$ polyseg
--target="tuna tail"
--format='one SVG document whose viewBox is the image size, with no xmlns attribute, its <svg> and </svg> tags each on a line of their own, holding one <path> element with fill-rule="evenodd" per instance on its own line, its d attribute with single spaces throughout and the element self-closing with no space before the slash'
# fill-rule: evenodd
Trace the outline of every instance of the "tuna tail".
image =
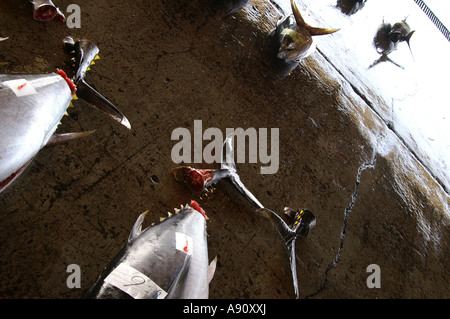
<svg viewBox="0 0 450 319">
<path fill-rule="evenodd" d="M 86 72 L 90 70 L 91 65 L 95 64 L 94 60 L 100 59 L 98 55 L 99 51 L 98 47 L 93 43 L 86 39 L 81 39 L 76 41 L 71 37 L 66 37 L 64 40 L 64 45 L 67 52 L 75 56 L 71 59 L 75 61 L 75 73 L 73 77 L 73 80 L 77 87 L 77 92 L 76 96 L 96 108 L 104 112 L 110 116 L 115 120 L 129 129 L 131 129 L 131 126 L 128 120 L 122 112 L 108 100 L 98 92 L 85 81 Z"/>
<path fill-rule="evenodd" d="M 404 69 L 405 68 L 388 57 L 388 55 L 383 53 L 380 58 L 374 61 L 368 68 L 368 69 L 372 68 L 378 64 L 382 62 L 390 62 L 396 66 L 402 69 Z"/>
<path fill-rule="evenodd" d="M 227 176 L 230 180 L 232 184 L 247 200 L 258 208 L 265 208 L 256 198 L 245 186 L 242 182 L 237 172 L 235 164 L 234 159 L 233 138 L 234 134 L 229 134 L 226 138 L 224 142 L 222 150 L 222 154 L 221 169 L 227 172 Z"/>
<path fill-rule="evenodd" d="M 291 6 L 297 25 L 301 26 L 309 30 L 309 31 L 312 36 L 325 35 L 333 33 L 338 31 L 341 29 L 332 29 L 324 28 L 312 27 L 307 24 L 304 20 L 299 10 L 294 1 L 295 0 L 291 0 Z"/>
<path fill-rule="evenodd" d="M 299 292 L 297 274 L 296 265 L 295 242 L 298 236 L 306 237 L 309 232 L 309 229 L 315 225 L 315 216 L 308 210 L 301 210 L 295 211 L 289 208 L 285 208 L 285 214 L 294 218 L 294 222 L 290 227 L 274 212 L 266 208 L 261 208 L 256 211 L 260 213 L 269 219 L 282 237 L 285 243 L 288 253 L 293 282 L 294 290 L 297 300 L 299 297 Z"/>
<path fill-rule="evenodd" d="M 257 212 L 259 212 L 270 220 L 284 241 L 288 252 L 291 271 L 293 280 L 294 290 L 297 300 L 299 297 L 299 293 L 296 266 L 295 245 L 296 237 L 301 236 L 306 237 L 309 232 L 309 229 L 315 225 L 315 216 L 311 211 L 304 209 L 296 211 L 289 208 L 285 208 L 285 214 L 294 219 L 293 225 L 289 226 L 274 212 L 264 207 L 256 198 L 245 186 L 237 173 L 234 159 L 234 155 L 232 143 L 233 139 L 233 134 L 226 137 L 222 151 L 222 157 L 221 170 L 228 170 L 228 177 L 235 188 L 250 202 L 257 207 Z"/>
<path fill-rule="evenodd" d="M 202 192 L 210 185 L 224 178 L 228 178 L 233 186 L 251 203 L 256 207 L 258 212 L 269 219 L 275 227 L 283 239 L 288 250 L 291 269 L 296 297 L 299 298 L 295 257 L 295 241 L 298 236 L 306 237 L 310 228 L 315 225 L 315 218 L 313 213 L 308 210 L 301 210 L 295 211 L 285 207 L 285 214 L 294 219 L 294 222 L 290 227 L 274 212 L 264 207 L 256 198 L 245 186 L 237 173 L 236 166 L 234 161 L 233 140 L 234 134 L 229 134 L 223 143 L 221 161 L 221 169 L 215 170 L 210 169 L 200 170 L 185 166 L 176 168 L 171 171 L 177 181 L 185 182 L 192 191 L 197 192 Z"/>
</svg>

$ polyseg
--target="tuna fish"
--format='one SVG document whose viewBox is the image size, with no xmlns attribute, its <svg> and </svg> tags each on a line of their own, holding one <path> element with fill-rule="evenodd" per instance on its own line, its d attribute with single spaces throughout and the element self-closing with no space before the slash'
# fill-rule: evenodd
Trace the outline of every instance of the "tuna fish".
<svg viewBox="0 0 450 319">
<path fill-rule="evenodd" d="M 127 242 L 104 270 L 86 296 L 87 298 L 110 299 L 128 298 L 143 299 L 166 299 L 209 298 L 209 283 L 214 274 L 216 259 L 208 266 L 208 255 L 206 231 L 206 223 L 207 217 L 204 211 L 194 200 L 189 205 L 176 209 L 174 214 L 154 226 L 142 230 L 142 223 L 147 212 L 140 215 L 133 226 Z"/>
<path fill-rule="evenodd" d="M 29 164 L 36 155 L 44 146 L 63 142 L 88 135 L 93 132 L 87 132 L 60 134 L 54 134 L 72 100 L 76 91 L 79 97 L 105 111 L 115 119 L 128 128 L 130 128 L 129 122 L 123 114 L 106 99 L 84 82 L 84 77 L 86 71 L 98 52 L 98 47 L 86 40 L 74 41 L 69 37 L 65 41 L 66 47 L 74 51 L 77 72 L 73 79 L 69 79 L 64 71 L 58 69 L 56 73 L 42 74 L 0 74 L 0 193 L 17 178 Z"/>
<path fill-rule="evenodd" d="M 233 141 L 233 135 L 228 135 L 223 144 L 221 167 L 220 169 L 197 169 L 187 166 L 178 167 L 172 170 L 173 175 L 177 181 L 184 182 L 192 192 L 197 193 L 203 192 L 222 179 L 228 179 L 237 191 L 243 195 L 256 209 L 256 211 L 269 219 L 282 238 L 288 250 L 290 266 L 293 278 L 294 292 L 299 299 L 299 293 L 296 268 L 295 245 L 295 241 L 298 236 L 306 237 L 309 231 L 315 224 L 315 219 L 314 215 L 311 211 L 304 209 L 296 211 L 289 208 L 285 208 L 285 215 L 289 218 L 293 219 L 292 225 L 288 226 L 286 222 L 274 212 L 264 207 L 261 203 L 246 187 L 242 182 L 237 172 L 234 160 Z"/>
<path fill-rule="evenodd" d="M 407 23 L 405 19 L 392 25 L 389 23 L 385 23 L 384 21 L 378 29 L 376 34 L 373 40 L 373 45 L 375 46 L 376 50 L 381 56 L 368 67 L 371 68 L 378 64 L 378 63 L 388 61 L 392 63 L 401 68 L 403 67 L 389 58 L 388 55 L 397 49 L 398 43 L 402 42 L 406 42 L 412 55 L 412 51 L 410 45 L 410 40 L 415 31 L 411 31 L 411 29 Z"/>
<path fill-rule="evenodd" d="M 291 6 L 293 14 L 286 17 L 278 22 L 276 28 L 269 33 L 269 41 L 276 51 L 276 58 L 274 62 L 275 72 L 280 79 L 290 73 L 299 63 L 303 59 L 310 55 L 315 49 L 315 44 L 313 40 L 313 36 L 332 34 L 340 29 L 336 29 L 318 28 L 309 26 L 304 20 L 294 1 L 295 0 L 291 0 Z"/>
<path fill-rule="evenodd" d="M 49 21 L 55 18 L 59 19 L 63 22 L 65 21 L 65 17 L 64 15 L 57 6 L 55 6 L 51 0 L 30 0 L 30 1 L 33 6 L 33 18 L 37 21 Z"/>
</svg>

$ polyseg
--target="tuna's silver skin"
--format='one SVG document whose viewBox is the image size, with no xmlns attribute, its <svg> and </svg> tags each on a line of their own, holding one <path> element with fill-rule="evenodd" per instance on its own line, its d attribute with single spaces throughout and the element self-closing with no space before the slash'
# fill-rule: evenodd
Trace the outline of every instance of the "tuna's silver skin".
<svg viewBox="0 0 450 319">
<path fill-rule="evenodd" d="M 208 269 L 208 254 L 206 232 L 206 218 L 196 210 L 187 205 L 174 215 L 154 226 L 147 228 L 141 232 L 140 230 L 145 214 L 140 215 L 134 226 L 127 243 L 106 268 L 86 296 L 88 298 L 108 299 L 118 298 L 155 299 L 162 296 L 162 291 L 167 294 L 164 298 L 175 299 L 208 298 L 209 292 Z M 140 273 L 140 276 L 122 276 L 123 285 L 122 289 L 111 283 L 112 273 L 124 264 Z M 191 254 L 177 248 L 176 232 L 189 236 L 192 240 Z M 150 281 L 157 285 L 160 289 L 151 289 L 146 293 L 126 292 L 122 290 L 144 287 Z M 145 282 L 141 279 L 145 277 Z"/>
<path fill-rule="evenodd" d="M 72 92 L 64 78 L 57 73 L 36 75 L 12 74 L 0 74 L 0 118 L 1 122 L 0 129 L 0 192 L 4 190 L 19 174 L 22 168 L 27 165 L 40 149 L 45 146 L 56 129 L 72 98 Z M 20 90 L 34 89 L 36 94 L 20 96 Z M 19 81 L 15 84 L 18 96 L 9 85 L 14 79 Z M 26 85 L 19 89 L 22 84 Z"/>
<path fill-rule="evenodd" d="M 0 193 L 18 177 L 42 147 L 64 142 L 89 135 L 94 131 L 59 134 L 53 134 L 56 130 L 60 121 L 63 117 L 76 91 L 80 99 L 105 112 L 130 130 L 131 126 L 127 118 L 109 101 L 84 81 L 85 74 L 91 64 L 97 57 L 98 47 L 87 39 L 80 39 L 76 41 L 68 36 L 64 41 L 64 48 L 74 55 L 76 75 L 73 79 L 69 79 L 62 69 L 50 74 L 0 74 Z"/>
</svg>

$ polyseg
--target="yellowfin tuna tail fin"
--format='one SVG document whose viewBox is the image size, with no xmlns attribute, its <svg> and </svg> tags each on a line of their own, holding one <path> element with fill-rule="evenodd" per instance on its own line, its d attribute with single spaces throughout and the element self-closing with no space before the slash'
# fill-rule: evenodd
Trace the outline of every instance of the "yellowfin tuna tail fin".
<svg viewBox="0 0 450 319">
<path fill-rule="evenodd" d="M 306 237 L 309 232 L 309 229 L 315 225 L 315 217 L 311 211 L 302 209 L 297 211 L 285 207 L 285 214 L 290 217 L 295 221 L 289 226 L 285 223 L 283 219 L 274 212 L 266 208 L 256 209 L 262 215 L 269 219 L 282 238 L 286 246 L 288 253 L 293 282 L 294 290 L 297 300 L 299 297 L 299 292 L 296 266 L 295 243 L 298 236 Z"/>
<path fill-rule="evenodd" d="M 312 36 L 325 35 L 331 34 L 340 30 L 339 28 L 335 29 L 322 28 L 310 27 L 309 29 Z"/>
<path fill-rule="evenodd" d="M 333 33 L 338 31 L 341 29 L 332 29 L 324 28 L 312 27 L 307 24 L 304 20 L 299 10 L 294 1 L 295 0 L 291 0 L 291 5 L 292 9 L 297 25 L 307 28 L 310 32 L 312 36 L 325 35 Z"/>
<path fill-rule="evenodd" d="M 263 208 L 263 206 L 249 190 L 245 186 L 242 182 L 237 172 L 234 160 L 234 153 L 233 142 L 234 134 L 229 134 L 226 138 L 223 144 L 222 151 L 222 156 L 221 169 L 228 172 L 226 175 L 230 180 L 233 186 L 249 201 L 258 208 Z"/>
<path fill-rule="evenodd" d="M 309 27 L 309 26 L 304 20 L 299 10 L 294 1 L 295 0 L 291 0 L 291 6 L 293 13 L 294 16 L 297 24 L 298 25 L 305 27 Z"/>
</svg>

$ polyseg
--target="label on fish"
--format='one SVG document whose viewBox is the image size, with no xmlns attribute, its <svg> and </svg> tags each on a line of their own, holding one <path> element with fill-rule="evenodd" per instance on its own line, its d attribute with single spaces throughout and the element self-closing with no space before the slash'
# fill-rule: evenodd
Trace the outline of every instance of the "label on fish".
<svg viewBox="0 0 450 319">
<path fill-rule="evenodd" d="M 31 85 L 32 84 L 24 79 L 18 79 L 16 80 L 12 80 L 3 82 L 3 84 L 9 86 L 10 88 L 18 97 L 30 95 L 37 94 L 35 88 Z"/>
<path fill-rule="evenodd" d="M 121 263 L 106 277 L 104 281 L 116 287 L 136 299 L 152 298 L 153 299 L 162 299 L 167 296 L 167 292 L 165 291 L 147 276 L 129 265 Z"/>
<path fill-rule="evenodd" d="M 176 249 L 180 250 L 188 254 L 188 255 L 192 255 L 193 251 L 193 242 L 192 238 L 184 234 L 177 232 L 175 233 L 176 237 Z"/>
</svg>

